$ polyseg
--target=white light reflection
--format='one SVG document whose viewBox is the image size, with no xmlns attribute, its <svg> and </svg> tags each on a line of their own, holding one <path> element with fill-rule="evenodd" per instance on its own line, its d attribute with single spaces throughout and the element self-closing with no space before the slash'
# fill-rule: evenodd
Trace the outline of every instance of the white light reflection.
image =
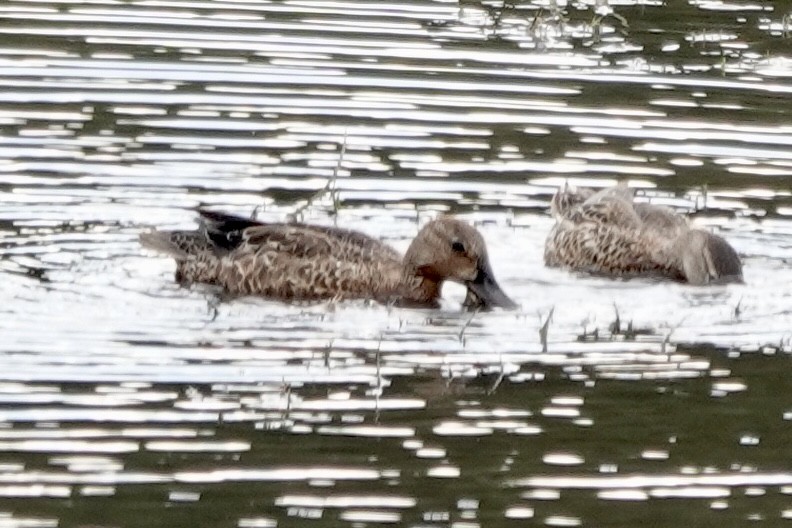
<svg viewBox="0 0 792 528">
<path fill-rule="evenodd" d="M 743 486 L 792 486 L 792 473 L 724 473 L 693 475 L 659 475 L 637 474 L 618 476 L 580 477 L 572 476 L 554 476 L 532 477 L 511 481 L 511 486 L 546 487 L 568 489 L 614 489 L 661 488 L 665 489 L 697 487 L 712 488 L 731 488 Z"/>
<path fill-rule="evenodd" d="M 413 508 L 417 503 L 416 499 L 411 497 L 403 497 L 388 495 L 333 495 L 329 496 L 307 495 L 285 495 L 275 499 L 276 506 L 289 507 L 296 506 L 303 507 L 326 508 Z"/>
<path fill-rule="evenodd" d="M 582 456 L 572 453 L 558 452 L 556 453 L 548 453 L 542 456 L 542 461 L 546 464 L 560 466 L 574 466 L 583 464 L 585 462 Z"/>
<path fill-rule="evenodd" d="M 363 510 L 352 510 L 340 512 L 340 519 L 356 523 L 397 523 L 401 521 L 401 515 L 396 512 L 368 511 Z"/>
<path fill-rule="evenodd" d="M 504 512 L 504 516 L 509 519 L 529 519 L 534 517 L 534 509 L 529 507 L 519 506 L 514 506 L 509 508 Z"/>
<path fill-rule="evenodd" d="M 546 518 L 544 523 L 548 526 L 564 528 L 567 527 L 576 527 L 582 525 L 582 520 L 576 517 L 566 516 L 553 515 Z"/>
</svg>

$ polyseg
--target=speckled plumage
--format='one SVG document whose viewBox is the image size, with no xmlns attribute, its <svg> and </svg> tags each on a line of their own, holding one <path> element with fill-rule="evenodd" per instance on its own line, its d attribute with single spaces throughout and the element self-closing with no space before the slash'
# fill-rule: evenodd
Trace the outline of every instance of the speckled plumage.
<svg viewBox="0 0 792 528">
<path fill-rule="evenodd" d="M 544 258 L 546 265 L 599 274 L 618 276 L 657 276 L 699 284 L 738 282 L 742 281 L 742 268 L 739 257 L 734 250 L 723 238 L 703 230 L 691 228 L 685 218 L 666 207 L 645 203 L 634 203 L 632 191 L 623 184 L 596 192 L 590 189 L 560 189 L 551 201 L 551 211 L 557 222 L 546 239 Z"/>
<path fill-rule="evenodd" d="M 404 257 L 387 245 L 362 233 L 338 228 L 294 223 L 264 223 L 212 211 L 199 211 L 202 221 L 198 231 L 157 231 L 141 234 L 141 241 L 144 246 L 170 254 L 177 262 L 176 279 L 181 283 L 207 283 L 222 286 L 228 293 L 240 295 L 258 295 L 284 300 L 303 301 L 364 298 L 410 305 L 435 306 L 439 300 L 442 283 L 447 280 L 463 283 L 483 305 L 511 307 L 512 303 L 493 279 L 483 238 L 472 226 L 446 216 L 429 222 L 418 234 Z"/>
</svg>

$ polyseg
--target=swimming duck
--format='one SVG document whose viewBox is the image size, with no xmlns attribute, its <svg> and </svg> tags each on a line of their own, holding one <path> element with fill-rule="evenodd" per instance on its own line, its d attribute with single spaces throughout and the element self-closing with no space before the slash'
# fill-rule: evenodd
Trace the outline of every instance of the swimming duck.
<svg viewBox="0 0 792 528">
<path fill-rule="evenodd" d="M 557 221 L 546 239 L 544 257 L 546 265 L 615 276 L 658 276 L 700 285 L 715 283 L 742 282 L 742 266 L 738 255 L 725 239 L 707 231 L 691 227 L 686 218 L 666 207 L 645 203 L 635 203 L 632 190 L 623 184 L 601 190 L 563 188 L 556 193 L 551 202 L 551 212 Z"/>
<path fill-rule="evenodd" d="M 447 280 L 464 284 L 469 291 L 466 303 L 484 308 L 493 307 L 513 308 L 517 306 L 503 291 L 494 278 L 483 238 L 475 228 L 459 220 L 444 216 L 431 221 L 421 229 L 403 256 L 386 244 L 357 231 L 296 223 L 266 223 L 223 213 L 200 210 L 200 228 L 194 231 L 156 231 L 140 234 L 142 246 L 168 254 L 177 261 L 176 280 L 182 284 L 207 283 L 222 286 L 228 293 L 242 295 L 260 295 L 281 300 L 312 301 L 327 299 L 371 299 L 386 303 L 424 307 L 438 307 L 442 284 Z"/>
</svg>

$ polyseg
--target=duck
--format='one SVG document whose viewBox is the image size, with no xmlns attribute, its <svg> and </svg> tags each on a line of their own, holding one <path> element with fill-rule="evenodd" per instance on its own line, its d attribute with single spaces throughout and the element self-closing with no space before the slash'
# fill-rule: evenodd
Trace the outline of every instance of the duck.
<svg viewBox="0 0 792 528">
<path fill-rule="evenodd" d="M 254 295 L 285 301 L 309 301 L 363 299 L 404 306 L 434 308 L 439 307 L 442 286 L 447 281 L 461 283 L 467 288 L 466 307 L 480 309 L 501 308 L 512 309 L 518 306 L 503 290 L 495 279 L 483 237 L 473 226 L 450 216 L 441 216 L 426 223 L 417 234 L 404 255 L 376 238 L 354 230 L 300 223 L 268 223 L 221 212 L 199 209 L 199 226 L 197 230 L 155 230 L 139 234 L 142 246 L 170 256 L 176 261 L 175 280 L 181 284 L 205 283 L 220 286 L 228 294 L 241 296 Z"/>
<path fill-rule="evenodd" d="M 547 236 L 544 251 L 544 261 L 547 266 L 609 276 L 625 277 L 644 276 L 670 279 L 696 285 L 743 283 L 742 264 L 739 255 L 724 238 L 709 231 L 691 226 L 686 217 L 665 206 L 634 201 L 634 192 L 623 182 L 615 186 L 598 190 L 565 186 L 557 191 L 551 201 L 551 213 L 556 222 Z"/>
</svg>

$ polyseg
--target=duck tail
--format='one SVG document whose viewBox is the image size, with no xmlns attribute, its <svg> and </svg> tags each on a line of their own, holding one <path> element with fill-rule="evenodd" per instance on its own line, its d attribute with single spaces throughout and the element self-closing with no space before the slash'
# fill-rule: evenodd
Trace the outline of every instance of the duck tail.
<svg viewBox="0 0 792 528">
<path fill-rule="evenodd" d="M 199 209 L 198 212 L 200 214 L 202 223 L 208 231 L 225 233 L 241 231 L 250 227 L 263 225 L 262 223 L 253 219 L 235 215 L 214 211 Z"/>
<path fill-rule="evenodd" d="M 195 231 L 153 231 L 151 232 L 141 233 L 139 237 L 140 242 L 143 247 L 171 256 L 177 260 L 187 260 L 201 253 L 212 250 L 211 244 L 202 233 Z"/>
<path fill-rule="evenodd" d="M 557 219 L 560 219 L 567 215 L 573 208 L 582 204 L 594 194 L 593 190 L 585 188 L 577 189 L 570 187 L 567 183 L 563 188 L 558 190 L 551 199 L 550 208 L 551 215 Z"/>
</svg>

